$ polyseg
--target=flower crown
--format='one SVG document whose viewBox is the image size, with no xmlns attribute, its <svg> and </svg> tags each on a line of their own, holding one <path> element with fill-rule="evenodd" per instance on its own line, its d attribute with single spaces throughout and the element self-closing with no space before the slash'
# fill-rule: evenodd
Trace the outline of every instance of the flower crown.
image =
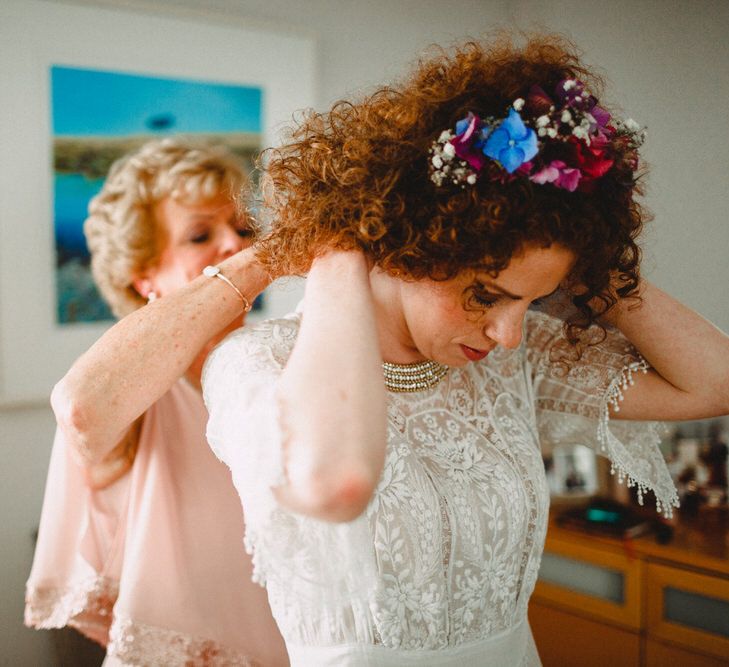
<svg viewBox="0 0 729 667">
<path fill-rule="evenodd" d="M 515 100 L 509 109 L 507 117 L 501 120 L 490 117 L 482 119 L 472 113 L 456 123 L 455 130 L 444 130 L 432 145 L 430 151 L 431 180 L 439 187 L 449 182 L 462 187 L 475 184 L 484 174 L 491 181 L 508 182 L 518 177 L 525 177 L 537 184 L 548 184 L 570 191 L 590 191 L 596 182 L 620 162 L 625 163 L 632 172 L 638 167 L 638 149 L 645 141 L 645 131 L 632 118 L 625 121 L 615 120 L 586 89 L 581 80 L 565 79 L 558 83 L 552 98 L 538 85 L 532 86 L 527 97 Z"/>
</svg>

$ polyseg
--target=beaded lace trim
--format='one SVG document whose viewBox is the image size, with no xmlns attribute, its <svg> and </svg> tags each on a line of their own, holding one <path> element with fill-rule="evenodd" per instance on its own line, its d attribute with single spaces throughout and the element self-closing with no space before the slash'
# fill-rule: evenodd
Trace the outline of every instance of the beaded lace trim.
<svg viewBox="0 0 729 667">
<path fill-rule="evenodd" d="M 621 463 L 611 448 L 610 441 L 612 437 L 609 430 L 609 408 L 612 407 L 614 412 L 620 412 L 620 404 L 624 399 L 624 393 L 627 388 L 635 384 L 633 375 L 638 372 L 647 373 L 650 366 L 640 354 L 639 359 L 623 368 L 619 376 L 612 381 L 607 390 L 601 406 L 597 432 L 597 438 L 601 451 L 611 459 L 611 474 L 616 475 L 620 483 L 625 483 L 629 488 L 635 486 L 637 490 L 638 501 L 642 506 L 644 493 L 653 487 L 646 480 L 640 479 L 634 474 L 628 471 L 626 466 Z M 667 501 L 661 501 L 656 493 L 656 508 L 658 513 L 662 513 L 667 518 L 671 518 L 673 513 L 673 507 L 679 507 L 679 501 L 674 488 L 672 497 Z"/>
<path fill-rule="evenodd" d="M 421 391 L 436 386 L 447 373 L 450 368 L 431 360 L 402 365 L 386 362 L 382 363 L 385 386 L 390 392 L 405 393 Z"/>
</svg>

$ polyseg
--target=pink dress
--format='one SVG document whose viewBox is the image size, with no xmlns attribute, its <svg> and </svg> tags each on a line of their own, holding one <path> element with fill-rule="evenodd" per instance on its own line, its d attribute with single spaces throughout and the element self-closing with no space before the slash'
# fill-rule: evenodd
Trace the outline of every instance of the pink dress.
<svg viewBox="0 0 729 667">
<path fill-rule="evenodd" d="M 134 465 L 122 478 L 102 490 L 91 490 L 84 482 L 83 472 L 58 432 L 53 448 L 33 568 L 27 583 L 25 623 L 38 629 L 72 626 L 107 647 L 107 665 L 230 665 L 272 667 L 288 665 L 286 650 L 270 611 L 265 590 L 251 581 L 251 564 L 242 544 L 244 529 L 241 507 L 226 466 L 216 460 L 204 438 L 207 415 L 200 393 L 182 379 L 146 412 Z"/>
</svg>

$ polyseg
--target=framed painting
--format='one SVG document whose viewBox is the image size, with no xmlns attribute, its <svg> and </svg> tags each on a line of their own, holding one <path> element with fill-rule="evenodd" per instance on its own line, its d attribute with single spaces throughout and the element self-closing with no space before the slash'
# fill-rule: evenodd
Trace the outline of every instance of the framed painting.
<svg viewBox="0 0 729 667">
<path fill-rule="evenodd" d="M 298 109 L 313 106 L 315 85 L 315 45 L 310 36 L 274 33 L 241 24 L 218 24 L 200 19 L 172 18 L 120 10 L 29 0 L 6 0 L 0 9 L 0 84 L 4 98 L 0 110 L 0 141 L 5 157 L 0 172 L 0 404 L 36 403 L 47 400 L 52 386 L 73 362 L 112 322 L 109 311 L 96 292 L 88 270 L 88 256 L 82 231 L 89 199 L 98 191 L 112 161 L 151 138 L 179 133 L 228 146 L 249 164 L 260 149 L 278 143 L 278 132 Z M 293 308 L 300 295 L 300 286 L 290 282 L 266 291 L 259 317 L 280 314 Z"/>
<path fill-rule="evenodd" d="M 96 289 L 90 271 L 90 258 L 83 231 L 89 202 L 100 190 L 112 163 L 152 139 L 183 134 L 203 143 L 225 145 L 241 158 L 250 174 L 255 156 L 261 149 L 261 112 L 262 90 L 258 87 L 184 80 L 52 65 L 50 71 L 53 166 L 53 220 L 55 259 L 56 315 L 58 324 L 112 320 L 113 316 Z"/>
</svg>

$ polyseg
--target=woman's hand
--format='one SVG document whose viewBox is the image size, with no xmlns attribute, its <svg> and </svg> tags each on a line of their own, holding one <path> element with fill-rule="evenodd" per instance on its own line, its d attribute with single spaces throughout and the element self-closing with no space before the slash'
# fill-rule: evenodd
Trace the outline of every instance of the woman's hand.
<svg viewBox="0 0 729 667">
<path fill-rule="evenodd" d="M 243 304 L 235 291 L 219 279 L 200 276 L 184 287 L 136 311 L 115 324 L 85 353 L 78 359 L 52 392 L 51 403 L 59 425 L 69 443 L 90 464 L 102 462 L 112 448 L 122 441 L 133 422 L 166 392 L 190 367 L 209 341 L 243 313 Z M 270 277 L 257 261 L 254 245 L 230 257 L 220 264 L 221 271 L 236 285 L 250 302 L 270 283 Z"/>
</svg>

